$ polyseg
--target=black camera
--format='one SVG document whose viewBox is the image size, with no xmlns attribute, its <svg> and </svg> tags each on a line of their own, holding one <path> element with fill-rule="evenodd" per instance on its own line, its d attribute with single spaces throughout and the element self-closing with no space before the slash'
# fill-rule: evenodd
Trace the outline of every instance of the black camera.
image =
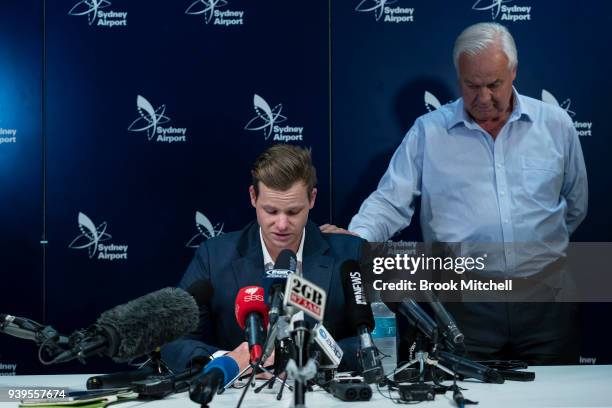
<svg viewBox="0 0 612 408">
<path fill-rule="evenodd" d="M 400 384 L 399 389 L 400 399 L 403 401 L 429 401 L 434 400 L 435 396 L 435 389 L 433 385 L 427 384 L 419 383 L 417 384 Z"/>
<path fill-rule="evenodd" d="M 369 385 L 360 380 L 333 380 L 329 387 L 329 392 L 337 398 L 343 401 L 367 401 L 371 399 L 372 395 L 372 391 Z"/>
</svg>

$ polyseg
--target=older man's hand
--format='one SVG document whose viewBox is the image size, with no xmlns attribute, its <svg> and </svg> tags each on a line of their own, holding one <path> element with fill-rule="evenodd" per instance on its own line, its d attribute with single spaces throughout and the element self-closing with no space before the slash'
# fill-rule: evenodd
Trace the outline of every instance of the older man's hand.
<svg viewBox="0 0 612 408">
<path fill-rule="evenodd" d="M 355 233 L 342 228 L 338 227 L 335 225 L 328 224 L 324 224 L 320 226 L 320 231 L 326 233 L 336 233 L 352 235 L 359 237 L 359 235 Z"/>
</svg>

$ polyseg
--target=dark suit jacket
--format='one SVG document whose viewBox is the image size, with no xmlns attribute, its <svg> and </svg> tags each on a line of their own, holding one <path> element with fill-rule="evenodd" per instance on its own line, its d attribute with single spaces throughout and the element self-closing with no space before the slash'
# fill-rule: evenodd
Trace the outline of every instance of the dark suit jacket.
<svg viewBox="0 0 612 408">
<path fill-rule="evenodd" d="M 244 333 L 237 324 L 234 314 L 234 306 L 235 298 L 240 288 L 251 285 L 262 286 L 264 273 L 263 256 L 260 240 L 259 225 L 254 220 L 241 231 L 228 233 L 208 240 L 201 244 L 180 283 L 179 287 L 186 289 L 198 280 L 208 280 L 214 291 L 210 304 L 200 308 L 200 325 L 197 331 L 165 346 L 162 350 L 163 358 L 171 368 L 179 371 L 185 368 L 193 357 L 207 356 L 218 350 L 232 350 L 245 340 Z M 324 318 L 324 324 L 343 349 L 344 355 L 341 369 L 357 370 L 356 356 L 357 342 L 354 333 L 346 326 L 345 303 L 340 274 L 340 267 L 347 259 L 359 260 L 363 240 L 353 236 L 341 234 L 323 234 L 314 223 L 309 221 L 306 226 L 306 232 L 303 253 L 303 277 L 324 289 L 328 293 Z"/>
</svg>

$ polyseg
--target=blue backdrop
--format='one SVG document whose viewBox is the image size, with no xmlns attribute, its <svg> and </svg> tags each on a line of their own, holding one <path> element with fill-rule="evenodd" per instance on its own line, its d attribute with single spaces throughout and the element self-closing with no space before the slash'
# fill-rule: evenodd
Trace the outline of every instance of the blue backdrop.
<svg viewBox="0 0 612 408">
<path fill-rule="evenodd" d="M 589 175 L 590 205 L 588 217 L 572 239 L 580 241 L 610 241 L 611 220 L 606 211 L 611 189 L 605 166 L 611 144 L 605 137 L 612 129 L 603 115 L 610 87 L 609 27 L 612 8 L 606 1 L 591 2 L 588 7 L 571 1 L 399 0 L 312 1 L 180 0 L 159 3 L 141 0 L 62 1 L 8 0 L 0 5 L 0 219 L 1 312 L 31 317 L 67 333 L 92 323 L 102 310 L 179 281 L 198 243 L 214 235 L 240 228 L 255 216 L 248 200 L 249 168 L 256 155 L 275 142 L 290 142 L 312 147 L 319 178 L 319 196 L 311 218 L 318 223 L 332 222 L 345 226 L 382 175 L 395 148 L 417 117 L 459 96 L 451 54 L 454 38 L 470 23 L 494 20 L 507 25 L 515 36 L 519 52 L 518 91 L 565 107 L 577 123 Z M 85 368 L 75 363 L 48 368 L 37 363 L 34 345 L 3 335 L 0 339 L 0 375 L 65 371 L 93 372 L 115 367 L 101 359 L 92 359 Z M 608 304 L 583 305 L 584 340 L 581 355 L 610 363 L 612 355 L 605 346 L 598 320 L 611 310 Z M 420 240 L 419 225 L 412 225 L 398 238 Z"/>
</svg>

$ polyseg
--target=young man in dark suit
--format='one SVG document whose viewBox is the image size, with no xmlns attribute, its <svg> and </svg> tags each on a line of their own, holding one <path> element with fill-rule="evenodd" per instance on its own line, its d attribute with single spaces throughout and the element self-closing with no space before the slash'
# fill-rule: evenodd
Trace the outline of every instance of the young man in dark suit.
<svg viewBox="0 0 612 408">
<path fill-rule="evenodd" d="M 346 325 L 345 304 L 341 281 L 340 268 L 344 261 L 360 259 L 362 240 L 353 236 L 321 233 L 318 227 L 307 218 L 316 201 L 316 170 L 312 164 L 310 150 L 295 146 L 282 144 L 270 147 L 257 158 L 251 170 L 252 184 L 249 188 L 250 201 L 256 212 L 257 219 L 247 225 L 240 231 L 228 233 L 205 241 L 199 248 L 180 283 L 180 288 L 187 288 L 198 281 L 207 281 L 213 289 L 212 301 L 200 308 L 200 326 L 196 332 L 164 347 L 162 356 L 173 369 L 182 370 L 195 357 L 225 354 L 235 359 L 241 369 L 247 366 L 249 361 L 248 346 L 243 342 L 244 336 L 234 317 L 234 300 L 240 288 L 251 285 L 262 286 L 265 271 L 272 268 L 279 253 L 284 249 L 291 249 L 297 256 L 298 268 L 306 279 L 323 288 L 328 295 L 324 319 L 324 324 L 345 351 L 341 366 L 347 369 L 356 369 L 356 348 L 355 333 L 348 332 Z"/>
</svg>

